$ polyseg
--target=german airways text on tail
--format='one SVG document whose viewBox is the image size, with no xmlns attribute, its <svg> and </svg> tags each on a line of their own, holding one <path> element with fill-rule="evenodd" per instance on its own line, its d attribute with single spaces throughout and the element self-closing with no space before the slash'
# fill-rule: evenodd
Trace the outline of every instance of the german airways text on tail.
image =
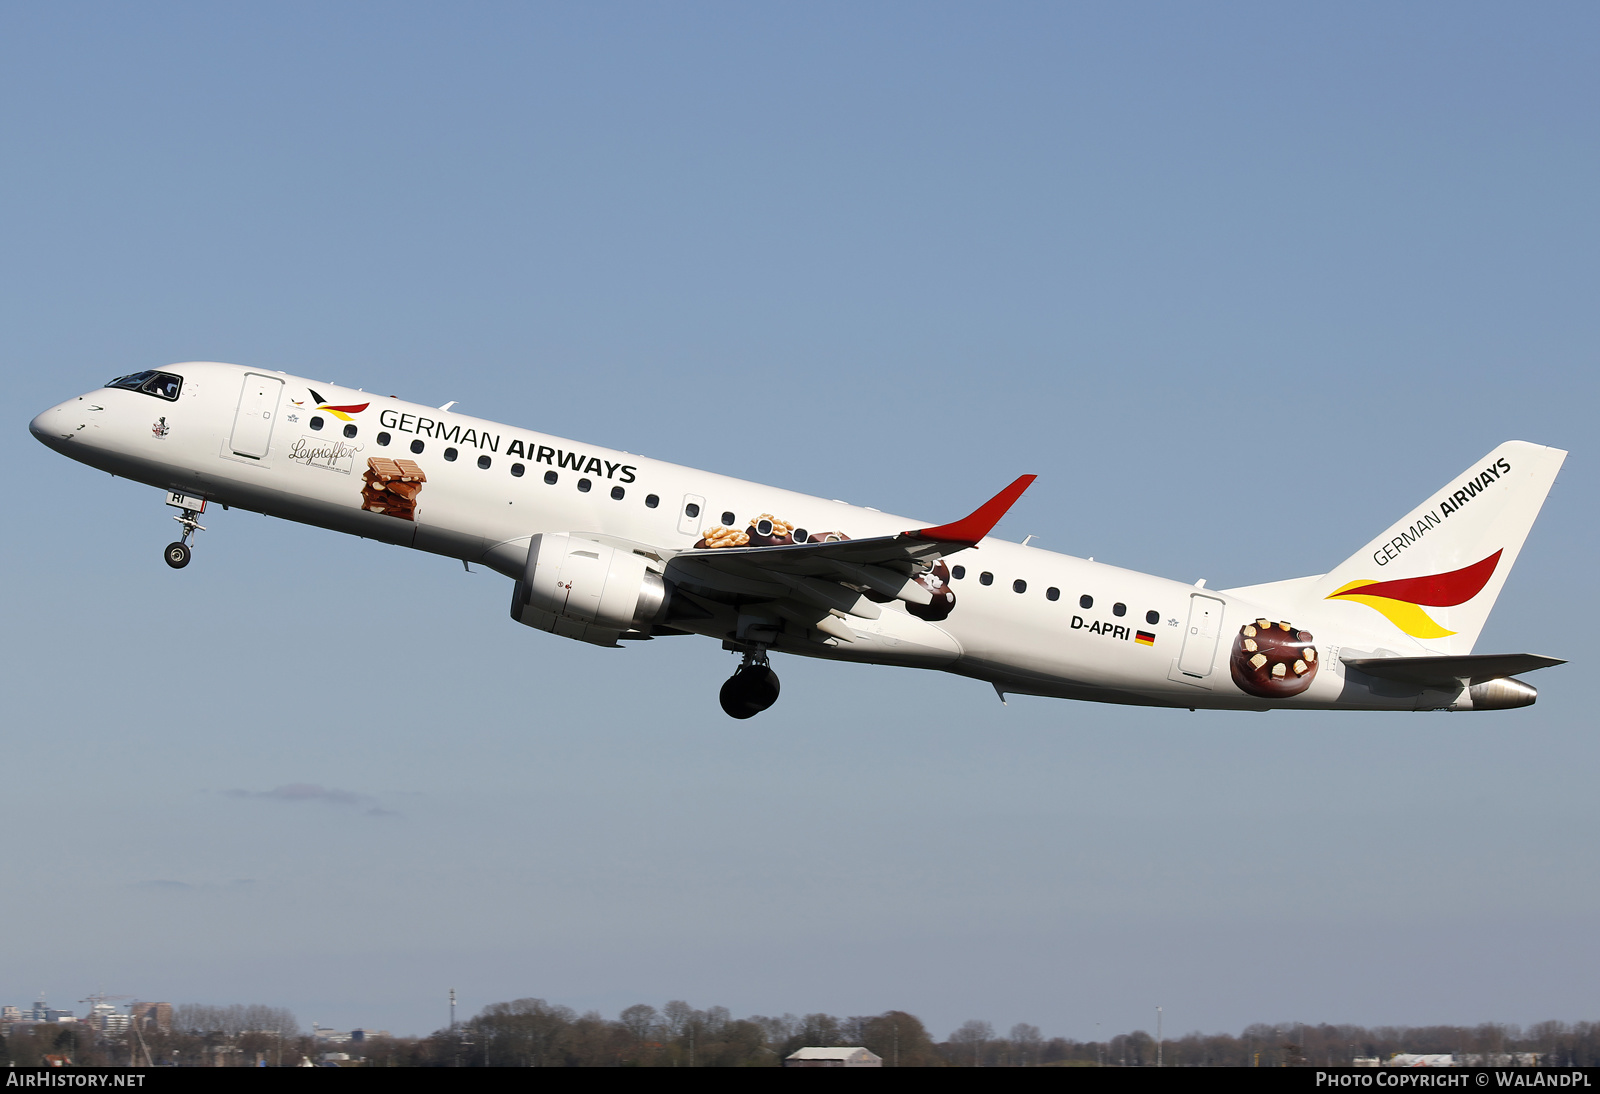
<svg viewBox="0 0 1600 1094">
<path fill-rule="evenodd" d="M 1211 590 L 992 538 L 988 533 L 1034 479 L 1023 475 L 965 518 L 933 525 L 271 371 L 218 363 L 189 363 L 129 375 L 38 414 L 30 429 L 42 443 L 82 463 L 165 490 L 184 532 L 165 549 L 168 566 L 187 566 L 200 517 L 210 504 L 251 510 L 486 565 L 513 580 L 510 615 L 525 626 L 601 646 L 672 635 L 707 635 L 742 659 L 720 691 L 723 710 L 740 719 L 767 709 L 779 696 L 770 652 L 934 669 L 988 681 L 998 692 L 1170 707 L 1240 709 L 1483 710 L 1529 705 L 1537 692 L 1515 675 L 1562 662 L 1546 655 L 1473 653 L 1474 644 L 1566 455 L 1561 450 L 1513 440 L 1497 447 L 1326 574 L 1234 589 Z"/>
</svg>

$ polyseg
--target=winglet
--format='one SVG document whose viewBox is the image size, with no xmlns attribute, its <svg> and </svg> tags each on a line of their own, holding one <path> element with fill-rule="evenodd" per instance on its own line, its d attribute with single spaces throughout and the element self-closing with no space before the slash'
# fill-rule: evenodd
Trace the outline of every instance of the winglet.
<svg viewBox="0 0 1600 1094">
<path fill-rule="evenodd" d="M 1038 476 L 1029 474 L 1019 477 L 1007 487 L 965 518 L 945 525 L 908 531 L 902 535 L 925 539 L 974 544 L 988 534 Z"/>
</svg>

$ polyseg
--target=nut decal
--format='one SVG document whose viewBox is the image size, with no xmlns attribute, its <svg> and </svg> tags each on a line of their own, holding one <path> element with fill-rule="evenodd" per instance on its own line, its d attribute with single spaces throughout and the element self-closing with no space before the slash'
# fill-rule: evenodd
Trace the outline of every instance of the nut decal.
<svg viewBox="0 0 1600 1094">
<path fill-rule="evenodd" d="M 755 547 L 789 545 L 794 543 L 795 526 L 772 515 L 765 513 L 751 521 L 746 533 L 749 546 Z"/>
<path fill-rule="evenodd" d="M 1264 698 L 1279 698 L 1299 694 L 1310 686 L 1318 667 L 1318 655 L 1311 633 L 1297 629 L 1287 622 L 1272 622 L 1258 618 L 1254 623 L 1243 625 L 1234 641 L 1230 661 L 1231 674 L 1236 684 L 1247 693 Z"/>
<path fill-rule="evenodd" d="M 380 457 L 370 457 L 368 461 L 368 469 L 363 477 L 364 485 L 362 492 L 362 509 L 415 522 L 416 500 L 427 478 L 415 461 L 404 459 L 396 460 Z"/>
<path fill-rule="evenodd" d="M 695 549 L 712 549 L 734 547 L 744 547 L 749 545 L 749 534 L 734 529 L 720 526 L 707 531 L 695 545 Z"/>
</svg>

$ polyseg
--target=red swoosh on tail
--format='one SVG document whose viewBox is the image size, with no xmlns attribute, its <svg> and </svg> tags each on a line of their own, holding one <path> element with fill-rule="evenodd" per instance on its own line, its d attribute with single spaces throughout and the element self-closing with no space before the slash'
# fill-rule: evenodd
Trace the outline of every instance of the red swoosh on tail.
<svg viewBox="0 0 1600 1094">
<path fill-rule="evenodd" d="M 1475 564 L 1446 573 L 1375 583 L 1349 591 L 1354 594 L 1384 597 L 1420 605 L 1443 607 L 1459 605 L 1471 599 L 1481 591 L 1492 575 L 1502 554 L 1503 549 Z"/>
</svg>

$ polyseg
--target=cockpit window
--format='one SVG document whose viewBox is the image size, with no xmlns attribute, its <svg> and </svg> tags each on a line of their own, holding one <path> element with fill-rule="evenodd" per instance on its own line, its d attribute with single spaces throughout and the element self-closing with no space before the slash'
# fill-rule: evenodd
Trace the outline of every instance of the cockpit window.
<svg viewBox="0 0 1600 1094">
<path fill-rule="evenodd" d="M 137 390 L 141 384 L 155 376 L 154 372 L 148 370 L 115 378 L 104 385 L 111 388 L 125 388 L 133 390 Z"/>
<path fill-rule="evenodd" d="M 178 399 L 182 384 L 182 377 L 171 374 L 147 370 L 113 379 L 106 386 L 112 388 L 121 388 L 139 391 L 169 401 L 174 401 Z"/>
</svg>

